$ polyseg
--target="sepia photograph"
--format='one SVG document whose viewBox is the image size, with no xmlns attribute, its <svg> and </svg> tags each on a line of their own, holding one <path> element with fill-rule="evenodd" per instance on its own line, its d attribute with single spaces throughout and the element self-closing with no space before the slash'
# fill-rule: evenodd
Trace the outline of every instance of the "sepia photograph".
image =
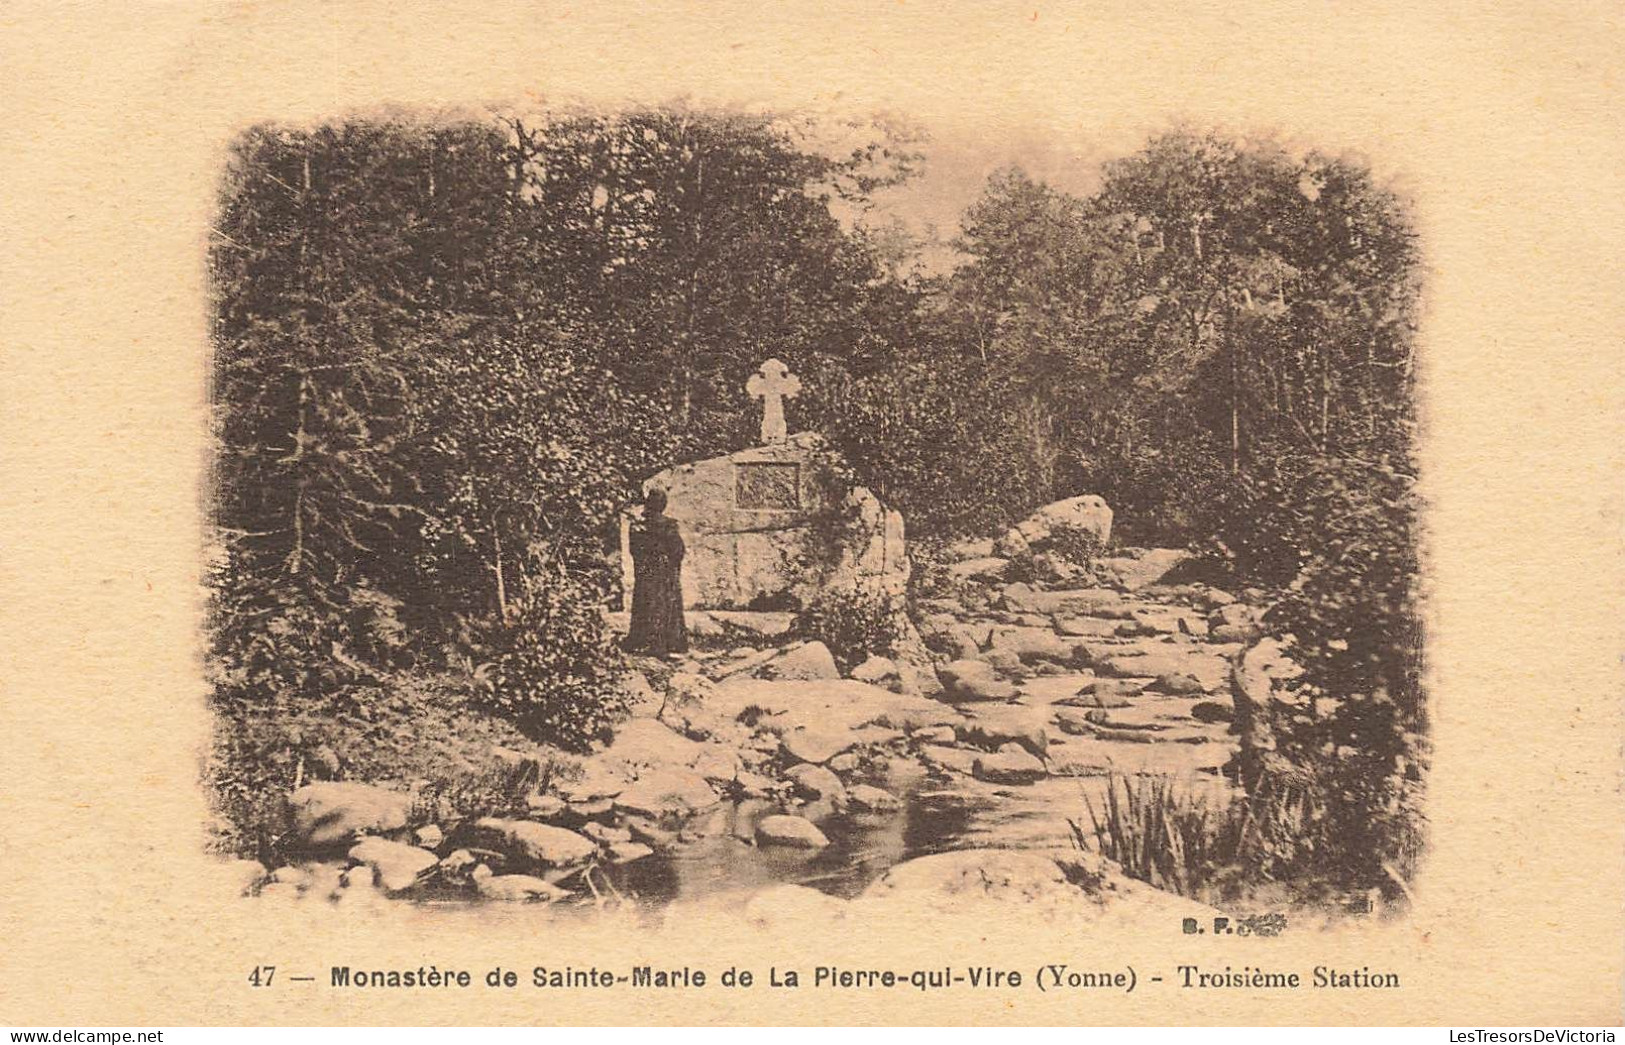
<svg viewBox="0 0 1625 1045">
<path fill-rule="evenodd" d="M 262 903 L 541 903 L 573 913 L 610 906 L 720 905 L 758 922 L 800 912 L 875 920 L 899 897 L 951 902 L 966 891 L 1082 917 L 1114 905 L 1281 923 L 1403 917 L 1425 848 L 1428 727 L 1418 575 L 1415 361 L 1421 251 L 1399 171 L 1273 139 L 1176 125 L 1120 153 L 1009 141 L 940 143 L 906 112 L 849 118 L 672 105 L 635 109 L 355 118 L 309 127 L 254 126 L 233 141 L 208 252 L 213 297 L 210 534 L 213 843 Z"/>
</svg>

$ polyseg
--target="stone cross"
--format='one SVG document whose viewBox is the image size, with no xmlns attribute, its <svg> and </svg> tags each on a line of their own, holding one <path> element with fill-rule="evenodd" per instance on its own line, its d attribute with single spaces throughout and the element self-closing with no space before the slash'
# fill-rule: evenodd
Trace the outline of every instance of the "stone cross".
<svg viewBox="0 0 1625 1045">
<path fill-rule="evenodd" d="M 788 435 L 782 399 L 795 397 L 801 389 L 800 378 L 789 372 L 785 364 L 776 359 L 769 359 L 761 365 L 759 372 L 751 376 L 745 388 L 749 395 L 763 400 L 763 416 L 761 428 L 761 439 L 764 444 L 786 442 Z"/>
</svg>

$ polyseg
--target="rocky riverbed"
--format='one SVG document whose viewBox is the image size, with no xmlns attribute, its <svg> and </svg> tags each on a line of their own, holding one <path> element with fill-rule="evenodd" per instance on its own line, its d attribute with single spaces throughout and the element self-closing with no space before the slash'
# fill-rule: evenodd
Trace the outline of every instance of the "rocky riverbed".
<svg viewBox="0 0 1625 1045">
<path fill-rule="evenodd" d="M 954 548 L 941 594 L 916 606 L 916 634 L 843 673 L 822 643 L 790 640 L 788 614 L 692 613 L 696 650 L 677 661 L 639 660 L 629 682 L 637 707 L 608 744 L 562 778 L 540 781 L 521 808 L 438 823 L 409 792 L 353 780 L 316 781 L 289 796 L 292 829 L 283 866 L 236 865 L 250 890 L 269 902 L 354 901 L 385 896 L 423 903 L 490 901 L 593 905 L 622 901 L 656 908 L 672 901 L 777 896 L 769 906 L 839 905 L 907 894 L 955 893 L 973 879 L 1003 897 L 1145 898 L 1147 889 L 1074 845 L 1069 819 L 1087 827 L 1112 774 L 1169 776 L 1219 794 L 1231 786 L 1221 772 L 1235 753 L 1230 692 L 1232 660 L 1256 634 L 1254 611 L 1227 592 L 1163 582 L 1182 554 L 1152 549 L 1099 561 L 1085 574 L 1054 571 L 1009 582 L 1012 561 L 986 541 Z"/>
</svg>

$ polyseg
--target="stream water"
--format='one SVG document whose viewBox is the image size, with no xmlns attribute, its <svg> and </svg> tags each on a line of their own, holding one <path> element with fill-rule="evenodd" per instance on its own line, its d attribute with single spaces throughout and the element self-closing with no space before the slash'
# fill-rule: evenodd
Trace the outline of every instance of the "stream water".
<svg viewBox="0 0 1625 1045">
<path fill-rule="evenodd" d="M 1069 817 L 1088 829 L 1090 822 L 1085 797 L 1099 810 L 1105 778 L 1051 778 L 1026 787 L 997 787 L 966 779 L 946 783 L 929 777 L 916 763 L 900 762 L 888 774 L 873 781 L 902 799 L 902 808 L 884 813 L 837 811 L 821 802 L 796 811 L 814 821 L 830 840 L 830 846 L 815 850 L 753 844 L 756 819 L 779 810 L 775 804 L 756 800 L 728 803 L 690 822 L 684 829 L 685 842 L 670 851 L 607 870 L 611 879 L 623 894 L 647 904 L 698 900 L 789 883 L 805 885 L 842 898 L 854 897 L 892 866 L 922 855 L 965 848 L 1045 848 L 1072 845 Z"/>
</svg>

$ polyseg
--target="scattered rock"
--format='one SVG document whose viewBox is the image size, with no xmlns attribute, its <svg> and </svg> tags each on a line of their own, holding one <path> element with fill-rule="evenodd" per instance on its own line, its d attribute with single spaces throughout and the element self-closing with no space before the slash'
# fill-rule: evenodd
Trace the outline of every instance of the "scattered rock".
<svg viewBox="0 0 1625 1045">
<path fill-rule="evenodd" d="M 782 680 L 831 680 L 840 678 L 840 672 L 828 647 L 821 642 L 814 641 L 791 649 L 763 667 L 762 674 L 766 677 Z"/>
<path fill-rule="evenodd" d="M 1149 687 L 1171 695 L 1182 696 L 1199 694 L 1205 691 L 1205 687 L 1195 676 L 1184 673 L 1172 673 L 1158 676 L 1154 683 Z"/>
<path fill-rule="evenodd" d="M 688 815 L 716 804 L 719 799 L 708 782 L 700 775 L 690 770 L 668 767 L 649 770 L 615 799 L 615 807 L 630 814 L 657 818 L 670 815 Z"/>
<path fill-rule="evenodd" d="M 872 655 L 852 670 L 850 677 L 856 680 L 893 689 L 901 680 L 897 664 L 889 658 L 877 655 Z"/>
<path fill-rule="evenodd" d="M 1049 775 L 1044 763 L 1020 745 L 1012 743 L 1003 746 L 995 753 L 975 757 L 972 768 L 972 774 L 976 779 L 999 784 L 1027 784 Z"/>
<path fill-rule="evenodd" d="M 618 843 L 631 841 L 631 834 L 629 830 L 591 821 L 583 826 L 580 833 L 603 845 L 608 846 Z"/>
<path fill-rule="evenodd" d="M 586 861 L 598 851 L 593 841 L 573 831 L 530 821 L 485 817 L 475 822 L 474 828 L 482 839 L 490 843 L 489 847 L 522 859 L 532 865 L 543 868 L 566 867 Z"/>
<path fill-rule="evenodd" d="M 411 800 L 407 795 L 371 785 L 357 782 L 322 781 L 308 784 L 292 793 L 288 801 L 293 820 L 293 835 L 302 843 L 315 848 L 347 843 L 362 834 L 380 834 L 405 829 Z"/>
<path fill-rule="evenodd" d="M 938 668 L 938 676 L 944 687 L 944 698 L 951 702 L 982 701 L 1007 701 L 1015 697 L 1016 689 L 1012 684 L 997 677 L 992 666 L 987 661 L 960 659 Z"/>
<path fill-rule="evenodd" d="M 989 556 L 956 562 L 947 567 L 947 572 L 950 577 L 958 581 L 971 580 L 998 581 L 1006 574 L 1010 566 L 1010 559 L 1002 557 Z"/>
<path fill-rule="evenodd" d="M 1264 632 L 1260 626 L 1250 623 L 1242 624 L 1223 624 L 1209 628 L 1208 637 L 1213 641 L 1219 643 L 1250 643 L 1262 637 Z"/>
<path fill-rule="evenodd" d="M 791 782 L 797 794 L 804 798 L 837 800 L 844 797 L 845 789 L 839 778 L 828 769 L 818 765 L 803 763 L 792 768 L 786 775 L 786 779 Z"/>
<path fill-rule="evenodd" d="M 779 784 L 772 779 L 757 773 L 746 771 L 742 771 L 735 776 L 735 783 L 741 795 L 748 798 L 757 798 L 764 797 L 778 790 Z"/>
<path fill-rule="evenodd" d="M 1177 567 L 1193 558 L 1190 552 L 1180 549 L 1146 549 L 1134 556 L 1109 557 L 1096 560 L 1096 566 L 1114 578 L 1119 586 L 1129 591 L 1136 591 L 1156 584 Z"/>
<path fill-rule="evenodd" d="M 454 880 L 466 877 L 479 863 L 476 857 L 467 849 L 456 849 L 438 862 L 439 872 L 444 876 Z"/>
<path fill-rule="evenodd" d="M 854 742 L 851 732 L 841 731 L 798 728 L 782 734 L 781 739 L 783 749 L 788 756 L 798 762 L 821 764 L 852 746 Z"/>
<path fill-rule="evenodd" d="M 569 897 L 569 892 L 538 877 L 520 874 L 491 875 L 476 878 L 476 886 L 480 895 L 488 900 L 514 902 L 549 902 Z"/>
<path fill-rule="evenodd" d="M 848 806 L 861 811 L 872 811 L 879 812 L 896 810 L 902 807 L 901 800 L 883 789 L 865 784 L 859 784 L 847 789 Z"/>
<path fill-rule="evenodd" d="M 348 855 L 351 860 L 371 868 L 377 883 L 389 892 L 400 892 L 413 886 L 421 875 L 440 862 L 434 853 L 419 847 L 372 836 L 359 842 L 349 850 Z"/>
<path fill-rule="evenodd" d="M 920 750 L 921 757 L 932 767 L 968 775 L 972 773 L 977 757 L 975 752 L 942 745 L 927 745 Z"/>
<path fill-rule="evenodd" d="M 761 844 L 813 849 L 822 848 L 829 844 L 829 840 L 817 826 L 803 817 L 779 814 L 765 817 L 756 824 L 756 837 Z"/>
<path fill-rule="evenodd" d="M 551 794 L 532 794 L 526 797 L 527 809 L 531 816 L 539 820 L 548 821 L 555 819 L 563 814 L 567 808 L 567 804 L 563 799 Z"/>
<path fill-rule="evenodd" d="M 629 863 L 653 855 L 654 850 L 647 844 L 632 841 L 614 842 L 609 847 L 609 854 L 612 863 L 619 864 Z"/>
<path fill-rule="evenodd" d="M 956 739 L 956 728 L 952 725 L 942 725 L 923 728 L 915 731 L 912 735 L 915 740 L 923 744 L 945 745 L 953 743 Z"/>
<path fill-rule="evenodd" d="M 433 824 L 429 824 L 416 830 L 414 837 L 417 845 L 427 849 L 437 849 L 444 841 L 444 834 L 441 828 Z"/>
<path fill-rule="evenodd" d="M 1041 709 L 995 705 L 987 707 L 977 707 L 969 720 L 957 727 L 956 738 L 960 743 L 992 751 L 998 750 L 1007 744 L 1015 743 L 1040 758 L 1047 751 L 1048 739 L 1044 725 L 1049 713 Z"/>
<path fill-rule="evenodd" d="M 1064 664 L 1076 663 L 1078 645 L 1060 638 L 1050 627 L 1007 626 L 994 629 L 991 642 L 991 651 L 1008 651 L 1025 663 L 1041 660 L 1047 660 Z"/>
</svg>

